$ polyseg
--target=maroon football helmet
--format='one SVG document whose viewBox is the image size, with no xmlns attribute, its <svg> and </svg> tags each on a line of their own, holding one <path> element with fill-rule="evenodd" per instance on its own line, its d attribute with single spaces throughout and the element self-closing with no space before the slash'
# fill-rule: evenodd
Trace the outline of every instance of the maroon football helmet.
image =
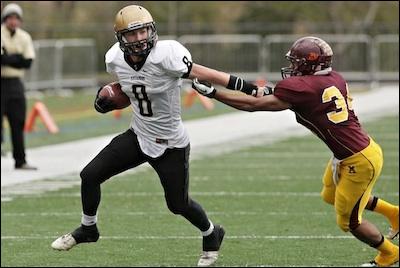
<svg viewBox="0 0 400 268">
<path fill-rule="evenodd" d="M 282 78 L 284 79 L 290 76 L 297 76 L 314 74 L 315 72 L 323 70 L 327 68 L 331 67 L 332 61 L 333 52 L 331 48 L 328 43 L 321 39 L 317 37 L 308 36 L 301 38 L 294 42 L 294 43 L 286 55 L 286 59 L 290 61 L 290 66 L 282 68 L 281 69 Z"/>
</svg>

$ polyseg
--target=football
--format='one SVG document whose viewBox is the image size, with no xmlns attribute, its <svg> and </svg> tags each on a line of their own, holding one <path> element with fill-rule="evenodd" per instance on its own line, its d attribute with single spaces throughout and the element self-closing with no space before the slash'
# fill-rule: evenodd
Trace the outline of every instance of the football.
<svg viewBox="0 0 400 268">
<path fill-rule="evenodd" d="M 122 109 L 127 107 L 131 104 L 130 101 L 129 97 L 122 91 L 121 86 L 118 82 L 113 82 L 106 85 L 100 90 L 99 95 L 106 98 L 111 100 L 116 106 L 116 109 Z"/>
</svg>

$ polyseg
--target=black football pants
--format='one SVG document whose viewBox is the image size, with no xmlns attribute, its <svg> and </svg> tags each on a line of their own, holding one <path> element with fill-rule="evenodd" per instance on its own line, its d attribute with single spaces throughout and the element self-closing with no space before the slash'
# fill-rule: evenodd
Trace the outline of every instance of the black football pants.
<svg viewBox="0 0 400 268">
<path fill-rule="evenodd" d="M 175 214 L 180 214 L 202 231 L 206 231 L 209 227 L 209 222 L 205 212 L 200 205 L 190 198 L 188 194 L 189 166 L 189 160 L 190 144 L 185 148 L 179 148 L 167 149 L 162 156 L 155 159 L 149 157 L 142 152 L 139 146 L 136 134 L 130 129 L 125 132 L 117 136 L 81 171 L 80 175 L 82 180 L 81 187 L 81 193 L 83 212 L 86 215 L 92 216 L 96 214 L 100 201 L 101 193 L 100 184 L 115 175 L 146 162 L 152 166 L 158 174 L 163 187 L 166 201 L 169 210 Z"/>
<path fill-rule="evenodd" d="M 25 156 L 24 131 L 24 127 L 26 115 L 26 100 L 24 90 L 24 86 L 19 78 L 1 78 L 1 142 L 3 143 L 4 139 L 3 126 L 3 117 L 6 116 L 10 125 L 12 146 L 13 152 L 13 157 L 15 161 L 15 165 L 16 167 L 20 166 L 25 163 L 26 163 Z"/>
</svg>

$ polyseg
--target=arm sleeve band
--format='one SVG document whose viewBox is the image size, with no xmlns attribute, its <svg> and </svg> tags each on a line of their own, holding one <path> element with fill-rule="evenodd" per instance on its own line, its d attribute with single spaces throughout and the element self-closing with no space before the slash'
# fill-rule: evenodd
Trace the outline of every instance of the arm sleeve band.
<svg viewBox="0 0 400 268">
<path fill-rule="evenodd" d="M 254 95 L 255 92 L 257 92 L 257 86 L 247 82 L 241 78 L 231 75 L 230 76 L 228 84 L 227 89 L 236 90 L 238 90 L 248 95 Z"/>
</svg>

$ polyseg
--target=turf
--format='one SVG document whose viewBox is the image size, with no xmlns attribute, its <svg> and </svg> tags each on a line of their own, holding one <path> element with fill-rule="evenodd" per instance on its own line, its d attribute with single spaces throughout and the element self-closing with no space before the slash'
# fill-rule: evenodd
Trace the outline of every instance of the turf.
<svg viewBox="0 0 400 268">
<path fill-rule="evenodd" d="M 319 195 L 322 186 L 321 177 L 330 154 L 324 144 L 312 135 L 299 138 L 293 138 L 271 144 L 243 149 L 239 151 L 191 161 L 190 195 L 203 206 L 213 222 L 223 224 L 226 230 L 226 236 L 218 262 L 218 266 L 357 266 L 372 259 L 375 255 L 375 250 L 359 242 L 348 233 L 344 233 L 336 226 L 333 208 L 322 201 Z M 1 266 L 195 266 L 201 250 L 201 238 L 198 231 L 184 219 L 169 212 L 165 204 L 162 189 L 155 172 L 149 169 L 140 172 L 121 175 L 103 184 L 98 226 L 102 236 L 98 243 L 80 245 L 68 252 L 58 252 L 51 249 L 50 244 L 58 236 L 78 226 L 80 219 L 80 187 L 76 187 L 38 194 L 33 193 L 14 197 L 10 202 L 2 202 L 1 227 Z M 374 194 L 398 205 L 399 173 L 399 117 L 395 116 L 364 124 L 369 133 L 383 148 L 385 159 L 383 171 L 374 189 Z M 364 217 L 373 222 L 385 233 L 388 225 L 384 218 L 366 211 Z"/>
</svg>

